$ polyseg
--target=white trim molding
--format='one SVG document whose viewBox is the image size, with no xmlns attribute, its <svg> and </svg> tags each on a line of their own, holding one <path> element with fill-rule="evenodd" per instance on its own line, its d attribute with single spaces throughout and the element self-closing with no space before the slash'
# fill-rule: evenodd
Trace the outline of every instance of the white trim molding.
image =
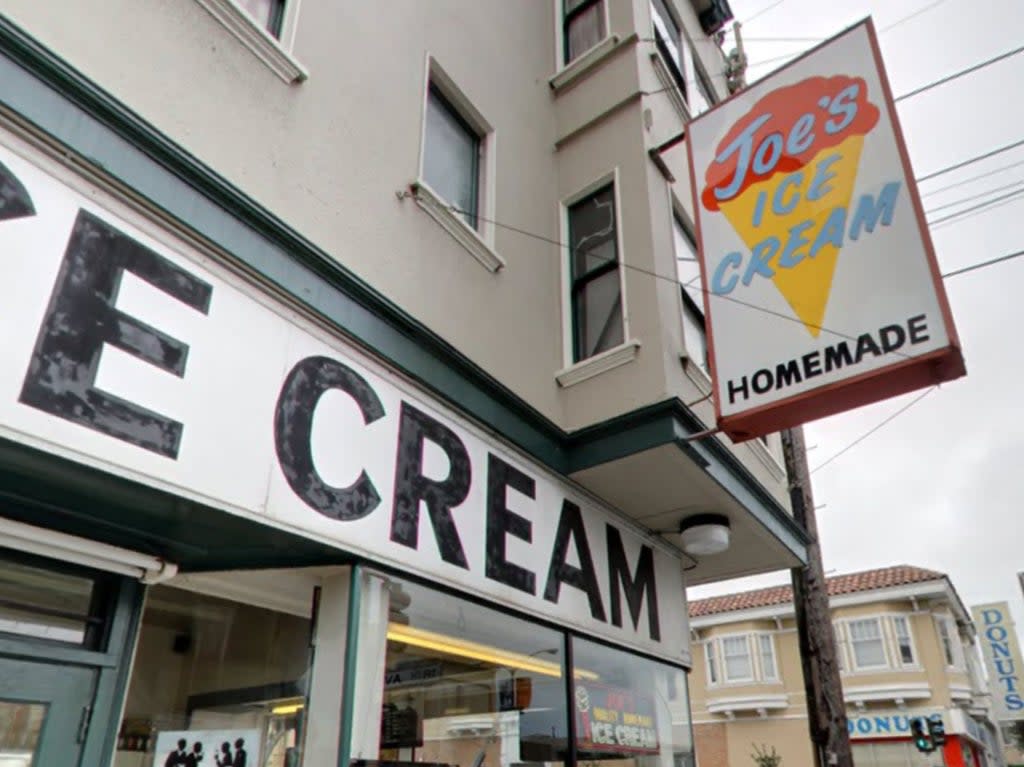
<svg viewBox="0 0 1024 767">
<path fill-rule="evenodd" d="M 971 703 L 974 698 L 973 691 L 969 685 L 958 685 L 950 683 L 949 687 L 950 699 L 956 703 Z"/>
<path fill-rule="evenodd" d="M 677 112 L 684 124 L 689 122 L 691 118 L 688 106 L 679 90 L 679 87 L 659 52 L 656 48 L 650 55 L 652 65 L 661 84 L 662 89 Z"/>
<path fill-rule="evenodd" d="M 932 694 L 930 686 L 926 683 L 907 683 L 905 684 L 853 686 L 844 686 L 843 694 L 844 700 L 847 704 L 859 705 L 870 703 L 894 701 L 900 707 L 907 700 L 923 700 L 931 698 Z"/>
<path fill-rule="evenodd" d="M 564 368 L 555 374 L 556 380 L 561 387 L 566 388 L 587 380 L 607 371 L 631 362 L 635 359 L 642 344 L 638 339 L 631 339 L 624 343 Z"/>
<path fill-rule="evenodd" d="M 767 711 L 779 710 L 787 708 L 789 704 L 788 694 L 771 695 L 738 696 L 723 698 L 709 699 L 706 703 L 706 708 L 709 713 L 726 715 L 731 718 L 738 712 L 756 712 L 763 717 L 767 715 Z"/>
<path fill-rule="evenodd" d="M 454 239 L 486 268 L 492 273 L 496 273 L 507 265 L 505 260 L 486 243 L 477 232 L 472 229 L 457 215 L 452 211 L 450 206 L 421 179 L 410 184 L 411 195 L 420 208 L 444 228 Z"/>
<path fill-rule="evenodd" d="M 620 38 L 616 35 L 609 35 L 573 60 L 549 78 L 549 85 L 556 95 L 591 71 L 615 52 L 619 46 Z M 630 38 L 636 36 L 631 34 Z"/>
<path fill-rule="evenodd" d="M 305 68 L 282 44 L 263 28 L 240 6 L 233 0 L 195 0 L 205 9 L 240 42 L 262 61 L 279 77 L 288 84 L 304 81 L 310 76 Z"/>
</svg>

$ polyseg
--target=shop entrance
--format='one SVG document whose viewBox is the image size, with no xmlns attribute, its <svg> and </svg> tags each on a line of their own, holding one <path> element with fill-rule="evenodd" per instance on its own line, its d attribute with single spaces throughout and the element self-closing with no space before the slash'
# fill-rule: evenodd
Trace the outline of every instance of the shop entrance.
<svg viewBox="0 0 1024 767">
<path fill-rule="evenodd" d="M 44 765 L 78 765 L 91 716 L 97 672 L 93 669 L 0 657 L 0 764 L 4 767 L 34 767 Z"/>
</svg>

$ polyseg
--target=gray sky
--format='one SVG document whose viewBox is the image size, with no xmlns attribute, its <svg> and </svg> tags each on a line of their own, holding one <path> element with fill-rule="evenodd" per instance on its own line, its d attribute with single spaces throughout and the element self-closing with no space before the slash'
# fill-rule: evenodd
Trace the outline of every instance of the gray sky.
<svg viewBox="0 0 1024 767">
<path fill-rule="evenodd" d="M 1014 292 L 1024 285 L 1024 257 L 945 281 L 967 363 L 968 376 L 936 390 L 868 438 L 812 475 L 826 570 L 841 573 L 905 563 L 947 572 L 966 605 L 1009 600 L 1019 631 L 1024 624 L 1024 603 L 1015 573 L 1024 570 L 1024 555 L 1018 551 L 1024 528 L 1024 408 L 1017 401 L 1018 378 L 1024 369 L 1018 328 L 1024 325 L 1024 304 Z M 813 47 L 814 41 L 783 42 L 767 38 L 825 38 L 871 14 L 879 31 L 917 11 L 923 12 L 881 33 L 880 44 L 895 96 L 1019 46 L 1024 38 L 1024 4 L 1018 0 L 909 0 L 824 2 L 812 0 L 731 0 L 731 8 L 742 23 L 749 62 L 748 82 L 753 82 L 784 62 L 758 66 L 758 62 Z M 915 175 L 919 176 L 1024 138 L 1024 110 L 1014 105 L 1024 73 L 1024 53 L 897 105 Z M 1024 227 L 1014 226 L 1024 215 L 1024 198 L 931 230 L 942 272 L 1024 249 Z M 920 185 L 925 210 L 1024 180 L 1023 146 Z M 915 393 L 807 425 L 812 470 L 921 394 Z M 788 581 L 788 573 L 774 574 L 690 589 L 690 599 Z M 934 195 L 934 190 L 1020 161 L 1021 165 Z M 928 218 L 958 210 L 952 206 Z M 984 196 L 960 207 L 986 201 Z"/>
</svg>

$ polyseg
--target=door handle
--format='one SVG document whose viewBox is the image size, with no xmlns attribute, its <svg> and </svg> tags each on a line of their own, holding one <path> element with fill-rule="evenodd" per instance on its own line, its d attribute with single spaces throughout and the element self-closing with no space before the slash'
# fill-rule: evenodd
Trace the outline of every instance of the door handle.
<svg viewBox="0 0 1024 767">
<path fill-rule="evenodd" d="M 91 721 L 92 710 L 93 708 L 91 704 L 83 707 L 77 733 L 77 743 L 81 744 L 85 741 Z"/>
</svg>

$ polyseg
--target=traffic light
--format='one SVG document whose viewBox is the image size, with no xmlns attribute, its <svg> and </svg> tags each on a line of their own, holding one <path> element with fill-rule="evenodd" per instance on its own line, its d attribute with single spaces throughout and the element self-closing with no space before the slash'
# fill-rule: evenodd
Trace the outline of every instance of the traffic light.
<svg viewBox="0 0 1024 767">
<path fill-rule="evenodd" d="M 929 726 L 925 719 L 921 718 L 915 718 L 910 720 L 911 730 L 916 748 L 921 752 L 925 753 L 929 753 L 935 750 L 929 730 Z"/>
<path fill-rule="evenodd" d="M 945 744 L 946 740 L 944 725 L 941 714 L 931 714 L 928 719 L 928 729 L 931 741 L 934 747 L 940 747 Z"/>
</svg>

